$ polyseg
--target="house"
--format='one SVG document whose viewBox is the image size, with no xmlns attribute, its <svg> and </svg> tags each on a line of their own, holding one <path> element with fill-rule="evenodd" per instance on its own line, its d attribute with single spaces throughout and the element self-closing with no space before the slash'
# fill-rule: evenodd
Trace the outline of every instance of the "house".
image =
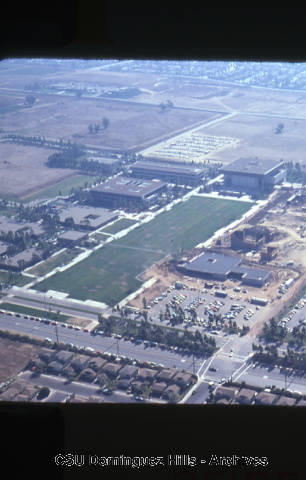
<svg viewBox="0 0 306 480">
<path fill-rule="evenodd" d="M 72 352 L 64 351 L 58 351 L 55 356 L 55 360 L 59 362 L 64 365 L 68 363 L 72 358 L 73 357 L 73 353 Z"/>
<path fill-rule="evenodd" d="M 79 381 L 80 380 L 91 383 L 92 382 L 93 382 L 96 377 L 96 373 L 93 370 L 89 368 L 85 368 L 81 373 L 79 377 Z"/>
<path fill-rule="evenodd" d="M 168 386 L 167 383 L 163 382 L 155 382 L 154 384 L 153 382 L 151 393 L 152 391 L 152 396 L 160 397 L 163 393 L 167 387 Z"/>
<path fill-rule="evenodd" d="M 287 396 L 283 396 L 277 401 L 276 405 L 279 406 L 291 406 L 295 405 L 296 401 L 296 398 L 286 397 Z"/>
<path fill-rule="evenodd" d="M 104 359 L 99 357 L 91 358 L 88 364 L 88 367 L 95 371 L 96 372 L 100 371 L 103 366 L 107 363 L 107 360 Z"/>
<path fill-rule="evenodd" d="M 105 401 L 103 397 L 95 395 L 92 395 L 88 397 L 88 402 L 93 403 L 104 403 L 104 401 Z"/>
<path fill-rule="evenodd" d="M 255 403 L 255 404 L 266 405 L 272 405 L 274 402 L 276 398 L 277 397 L 273 394 L 266 392 L 261 392 L 256 396 Z"/>
<path fill-rule="evenodd" d="M 57 375 L 61 373 L 63 369 L 63 364 L 60 362 L 56 360 L 55 360 L 51 362 L 50 362 L 48 366 L 47 371 L 50 373 L 52 373 Z"/>
<path fill-rule="evenodd" d="M 175 395 L 180 395 L 180 391 L 181 391 L 180 387 L 177 385 L 173 384 L 173 385 L 168 386 L 165 390 L 162 396 L 163 398 L 168 399 L 174 394 Z"/>
<path fill-rule="evenodd" d="M 217 403 L 215 404 L 228 405 L 232 402 L 228 399 L 224 398 L 221 398 L 215 402 Z"/>
<path fill-rule="evenodd" d="M 174 376 L 177 372 L 177 370 L 175 369 L 163 369 L 158 373 L 156 378 L 160 381 L 165 382 L 170 382 L 170 381 Z"/>
<path fill-rule="evenodd" d="M 119 371 L 122 367 L 122 365 L 115 364 L 115 363 L 108 362 L 102 367 L 101 371 L 106 374 L 116 378 L 118 375 Z"/>
<path fill-rule="evenodd" d="M 257 393 L 253 390 L 245 388 L 242 388 L 238 394 L 235 399 L 235 403 L 244 404 L 251 404 L 254 399 L 254 397 L 256 394 Z"/>
<path fill-rule="evenodd" d="M 80 372 L 85 368 L 87 364 L 89 359 L 88 356 L 84 355 L 75 355 L 72 360 L 70 364 L 70 365 L 73 369 L 76 372 Z"/>
<path fill-rule="evenodd" d="M 130 386 L 130 380 L 125 378 L 126 379 L 119 379 L 119 381 L 117 383 L 117 388 L 123 390 L 128 390 Z"/>
<path fill-rule="evenodd" d="M 136 376 L 138 369 L 136 366 L 132 365 L 125 365 L 120 371 L 120 379 L 130 379 Z"/>
<path fill-rule="evenodd" d="M 179 372 L 172 378 L 172 382 L 173 382 L 178 385 L 181 389 L 184 389 L 188 387 L 193 383 L 197 380 L 196 379 L 193 375 L 183 372 Z"/>
<path fill-rule="evenodd" d="M 221 387 L 218 388 L 215 394 L 215 399 L 218 400 L 222 398 L 232 401 L 234 399 L 236 392 L 233 388 L 221 386 Z"/>
<path fill-rule="evenodd" d="M 28 396 L 24 394 L 18 394 L 14 399 L 14 401 L 22 402 L 26 402 L 29 401 Z"/>
<path fill-rule="evenodd" d="M 145 386 L 143 383 L 143 382 L 136 380 L 131 383 L 131 388 L 133 392 L 133 393 L 142 394 Z"/>
<path fill-rule="evenodd" d="M 70 378 L 75 376 L 76 374 L 76 372 L 72 366 L 68 365 L 69 366 L 64 367 L 62 371 L 62 375 L 64 375 L 66 377 Z"/>
<path fill-rule="evenodd" d="M 2 393 L 0 397 L 0 400 L 5 401 L 10 401 L 14 400 L 15 397 L 19 394 L 19 390 L 16 388 L 10 386 L 7 390 Z"/>
<path fill-rule="evenodd" d="M 32 361 L 31 364 L 32 369 L 38 370 L 42 371 L 43 370 L 47 367 L 47 363 L 49 362 L 46 362 L 39 358 L 37 358 Z"/>
<path fill-rule="evenodd" d="M 97 375 L 97 380 L 98 384 L 102 387 L 103 386 L 108 382 L 108 378 L 106 374 L 104 373 L 99 373 L 101 374 Z"/>
<path fill-rule="evenodd" d="M 140 368 L 138 371 L 137 379 L 141 381 L 147 381 L 152 382 L 155 377 L 156 377 L 157 371 L 152 369 L 146 368 Z"/>
<path fill-rule="evenodd" d="M 27 384 L 27 385 L 24 389 L 22 393 L 23 395 L 27 396 L 28 400 L 31 400 L 37 392 L 37 389 L 33 386 L 31 384 Z"/>
<path fill-rule="evenodd" d="M 54 355 L 54 350 L 47 348 L 42 348 L 39 353 L 38 356 L 41 360 L 47 363 L 49 363 L 52 359 Z"/>
<path fill-rule="evenodd" d="M 68 401 L 70 402 L 68 403 L 85 403 L 87 402 L 87 398 L 86 397 L 78 396 L 80 395 L 76 395 Z"/>
</svg>

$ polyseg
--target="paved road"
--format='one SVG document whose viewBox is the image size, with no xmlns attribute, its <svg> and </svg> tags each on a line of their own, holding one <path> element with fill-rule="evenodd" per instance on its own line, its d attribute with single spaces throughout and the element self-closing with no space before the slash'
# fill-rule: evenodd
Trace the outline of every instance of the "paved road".
<svg viewBox="0 0 306 480">
<path fill-rule="evenodd" d="M 58 326 L 57 329 L 59 342 L 71 343 L 76 346 L 83 347 L 90 347 L 97 351 L 107 352 L 122 355 L 137 361 L 146 361 L 164 365 L 166 367 L 175 367 L 189 371 L 193 371 L 193 363 L 192 356 L 183 356 L 177 353 L 153 347 L 145 347 L 143 344 L 137 345 L 129 341 L 117 340 L 111 337 L 106 337 L 98 335 L 94 336 L 86 332 L 65 328 Z M 46 324 L 32 320 L 0 314 L 0 328 L 6 330 L 41 338 L 49 338 L 53 341 L 56 341 L 56 331 L 55 326 Z M 194 368 L 198 369 L 203 359 L 195 359 Z"/>
<path fill-rule="evenodd" d="M 277 368 L 270 370 L 266 368 L 262 368 L 258 367 L 255 368 L 251 365 L 247 365 L 244 370 L 237 375 L 233 377 L 233 381 L 244 381 L 248 384 L 261 387 L 265 387 L 269 388 L 273 386 L 273 385 L 278 388 L 286 388 L 293 391 L 300 392 L 306 395 L 306 375 L 301 376 L 293 375 L 290 371 L 286 377 L 284 373 L 281 373 L 279 368 Z"/>
</svg>

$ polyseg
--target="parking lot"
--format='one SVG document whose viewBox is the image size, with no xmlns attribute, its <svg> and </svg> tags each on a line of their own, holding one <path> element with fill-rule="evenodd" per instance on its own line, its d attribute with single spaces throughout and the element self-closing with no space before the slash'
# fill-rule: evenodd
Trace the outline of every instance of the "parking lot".
<svg viewBox="0 0 306 480">
<path fill-rule="evenodd" d="M 288 312 L 287 316 L 282 319 L 279 321 L 279 325 L 285 327 L 290 331 L 295 327 L 300 326 L 301 324 L 305 326 L 306 322 L 306 295 L 305 297 L 298 301 L 294 308 Z"/>
<path fill-rule="evenodd" d="M 248 293 L 247 288 L 234 287 L 221 290 L 222 285 L 215 285 L 209 289 L 204 286 L 206 282 L 202 282 L 202 289 L 200 284 L 198 289 L 186 287 L 178 290 L 173 284 L 160 296 L 151 301 L 147 306 L 148 313 L 154 322 L 169 325 L 174 324 L 176 313 L 182 308 L 183 314 L 183 320 L 184 328 L 193 329 L 198 329 L 216 335 L 222 335 L 226 334 L 226 328 L 232 323 L 236 322 L 238 327 L 248 326 L 250 327 L 259 316 L 263 307 L 251 304 L 248 300 Z M 164 318 L 160 318 L 160 313 L 164 314 Z"/>
</svg>

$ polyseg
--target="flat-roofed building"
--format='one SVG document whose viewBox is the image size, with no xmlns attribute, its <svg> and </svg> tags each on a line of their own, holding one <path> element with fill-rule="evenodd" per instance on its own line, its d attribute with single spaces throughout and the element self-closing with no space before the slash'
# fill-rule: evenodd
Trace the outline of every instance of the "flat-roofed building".
<svg viewBox="0 0 306 480">
<path fill-rule="evenodd" d="M 252 190 L 255 191 L 262 191 L 272 187 L 284 181 L 286 174 L 283 161 L 270 159 L 260 159 L 256 157 L 250 157 L 246 158 L 240 158 L 226 166 L 225 166 L 219 171 L 224 174 L 224 185 L 228 189 L 232 189 L 236 191 Z"/>
<path fill-rule="evenodd" d="M 187 263 L 182 264 L 177 268 L 187 274 L 207 278 L 224 281 L 228 278 L 235 278 L 240 279 L 242 283 L 259 287 L 264 285 L 271 277 L 271 271 L 261 268 L 255 268 L 243 265 L 240 257 L 227 255 L 226 254 L 207 251 L 203 253 L 203 254 Z"/>
<path fill-rule="evenodd" d="M 126 207 L 132 206 L 147 207 L 155 203 L 159 195 L 167 190 L 167 184 L 158 179 L 148 180 L 144 180 L 121 176 L 118 176 L 110 179 L 91 190 L 92 197 L 96 205 L 101 205 L 115 207 L 121 206 Z"/>
<path fill-rule="evenodd" d="M 32 247 L 9 257 L 0 259 L 0 267 L 4 269 L 11 270 L 21 270 L 40 261 L 42 257 L 42 251 L 35 248 L 36 247 Z"/>
<path fill-rule="evenodd" d="M 82 231 L 70 230 L 69 230 L 59 236 L 58 240 L 62 245 L 70 247 L 78 244 L 82 241 L 86 239 L 87 239 L 88 234 Z"/>
<path fill-rule="evenodd" d="M 28 232 L 33 236 L 39 237 L 40 235 L 44 234 L 44 230 L 38 223 L 30 222 L 17 222 L 13 221 L 9 218 L 4 216 L 0 216 L 0 233 L 8 233 L 10 232 L 15 233 L 21 231 Z"/>
<path fill-rule="evenodd" d="M 77 205 L 67 205 L 59 203 L 52 204 L 52 210 L 59 213 L 60 222 L 64 225 L 69 222 L 78 228 L 86 229 L 90 230 L 94 230 L 103 226 L 117 219 L 119 215 L 107 209 L 102 208 Z"/>
<path fill-rule="evenodd" d="M 147 162 L 139 161 L 130 166 L 133 177 L 152 179 L 157 178 L 169 183 L 181 184 L 195 186 L 200 184 L 205 174 L 205 170 L 202 168 L 190 165 L 183 165 L 160 162 Z"/>
</svg>

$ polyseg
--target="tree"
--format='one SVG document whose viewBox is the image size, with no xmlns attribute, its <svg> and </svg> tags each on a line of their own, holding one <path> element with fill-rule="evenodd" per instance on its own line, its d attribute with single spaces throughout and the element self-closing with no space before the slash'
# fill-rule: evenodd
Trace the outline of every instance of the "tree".
<svg viewBox="0 0 306 480">
<path fill-rule="evenodd" d="M 110 123 L 108 118 L 106 117 L 105 116 L 102 120 L 102 123 L 105 130 L 109 125 L 109 123 Z"/>
<path fill-rule="evenodd" d="M 145 297 L 144 296 L 142 300 L 143 306 L 143 308 L 146 309 L 147 307 L 147 302 Z"/>
<path fill-rule="evenodd" d="M 284 126 L 284 124 L 280 123 L 276 128 L 275 133 L 277 134 L 281 134 L 283 130 Z"/>
<path fill-rule="evenodd" d="M 29 107 L 33 106 L 36 100 L 36 97 L 33 95 L 27 95 L 25 99 L 25 106 L 29 106 Z"/>
</svg>

